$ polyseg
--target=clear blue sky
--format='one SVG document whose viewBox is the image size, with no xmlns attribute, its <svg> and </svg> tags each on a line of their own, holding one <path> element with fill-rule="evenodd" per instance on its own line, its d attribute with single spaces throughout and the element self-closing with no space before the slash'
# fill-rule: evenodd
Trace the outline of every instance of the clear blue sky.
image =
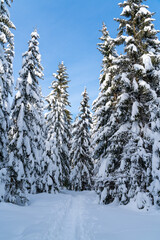
<svg viewBox="0 0 160 240">
<path fill-rule="evenodd" d="M 14 70 L 15 82 L 18 76 L 18 73 L 21 68 L 22 58 L 22 54 L 26 51 L 28 47 L 27 43 L 30 38 L 30 34 L 36 26 L 40 35 L 40 52 L 42 56 L 42 64 L 44 68 L 45 80 L 40 82 L 40 83 L 44 97 L 50 92 L 49 87 L 53 79 L 52 73 L 56 72 L 58 64 L 63 60 L 67 68 L 70 80 L 69 87 L 70 101 L 72 106 L 71 111 L 73 115 L 77 114 L 82 92 L 86 86 L 91 100 L 90 105 L 98 95 L 99 81 L 99 76 L 101 68 L 102 57 L 97 48 L 98 39 L 101 35 L 98 29 L 101 29 L 103 20 L 105 22 L 112 37 L 116 37 L 118 25 L 113 19 L 120 16 L 121 10 L 118 6 L 119 0 L 36 0 L 14 0 L 12 7 L 10 10 L 11 19 L 16 26 L 15 37 L 15 51 Z M 160 0 L 149 0 L 144 3 L 150 6 L 150 11 L 156 12 L 155 19 L 155 25 L 157 29 L 160 29 Z"/>
</svg>

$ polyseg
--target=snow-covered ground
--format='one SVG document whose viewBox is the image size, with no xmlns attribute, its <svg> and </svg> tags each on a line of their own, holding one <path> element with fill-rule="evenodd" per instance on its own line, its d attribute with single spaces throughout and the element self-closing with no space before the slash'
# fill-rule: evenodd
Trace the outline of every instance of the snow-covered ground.
<svg viewBox="0 0 160 240">
<path fill-rule="evenodd" d="M 151 210 L 147 212 L 145 211 L 135 210 L 131 206 L 125 207 L 121 206 L 119 207 L 111 205 L 109 206 L 105 206 L 97 204 L 98 199 L 95 193 L 86 191 L 84 192 L 77 192 L 65 191 L 57 195 L 40 194 L 31 196 L 31 205 L 27 207 L 20 207 L 10 204 L 0 203 L 0 240 L 160 240 L 160 211 Z"/>
</svg>

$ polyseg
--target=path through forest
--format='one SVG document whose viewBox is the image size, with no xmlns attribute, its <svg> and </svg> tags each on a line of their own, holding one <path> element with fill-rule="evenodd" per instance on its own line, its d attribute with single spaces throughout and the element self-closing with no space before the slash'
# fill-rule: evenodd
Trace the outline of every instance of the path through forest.
<svg viewBox="0 0 160 240">
<path fill-rule="evenodd" d="M 20 207 L 10 204 L 0 203 L 0 240 L 123 240 L 151 240 L 149 239 L 159 240 L 160 232 L 160 215 L 159 211 L 152 210 L 148 212 L 136 210 L 133 206 L 124 207 L 122 206 L 118 207 L 113 205 L 107 206 L 99 205 L 97 197 L 95 193 L 86 191 L 84 192 L 77 192 L 65 191 L 57 195 L 40 194 L 31 196 L 31 205 L 27 207 Z"/>
</svg>

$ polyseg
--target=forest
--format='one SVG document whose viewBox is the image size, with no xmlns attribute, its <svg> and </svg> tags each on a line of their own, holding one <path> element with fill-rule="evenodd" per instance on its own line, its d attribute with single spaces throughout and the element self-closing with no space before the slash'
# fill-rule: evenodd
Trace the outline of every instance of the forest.
<svg viewBox="0 0 160 240">
<path fill-rule="evenodd" d="M 119 18 L 115 19 L 119 25 L 116 39 L 110 36 L 105 23 L 103 23 L 98 49 L 102 55 L 102 67 L 99 79 L 99 93 L 92 106 L 89 106 L 89 99 L 87 88 L 84 87 L 78 115 L 73 119 L 69 108 L 71 104 L 69 100 L 68 88 L 69 78 L 66 67 L 63 61 L 58 65 L 57 72 L 52 75 L 54 79 L 51 83 L 49 95 L 43 98 L 39 80 L 44 77 L 39 46 L 39 35 L 36 28 L 31 34 L 27 51 L 22 54 L 22 66 L 15 85 L 13 79 L 14 39 L 13 33 L 16 28 L 10 18 L 9 10 L 12 3 L 8 0 L 2 0 L 0 4 L 0 139 L 0 201 L 23 206 L 29 205 L 31 194 L 47 193 L 51 194 L 58 193 L 65 189 L 73 191 L 95 190 L 99 198 L 99 203 L 104 204 L 118 203 L 118 205 L 126 205 L 133 201 L 138 209 L 148 209 L 153 205 L 157 210 L 160 206 L 160 42 L 157 35 L 159 31 L 155 29 L 153 15 L 143 0 L 126 0 L 118 6 L 123 10 Z M 123 53 L 116 50 L 121 46 Z M 10 105 L 11 95 L 13 100 Z"/>
</svg>

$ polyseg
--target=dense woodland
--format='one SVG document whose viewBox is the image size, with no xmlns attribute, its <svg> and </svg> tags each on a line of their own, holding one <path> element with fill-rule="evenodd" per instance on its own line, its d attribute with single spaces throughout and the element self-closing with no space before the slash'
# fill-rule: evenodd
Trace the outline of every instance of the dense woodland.
<svg viewBox="0 0 160 240">
<path fill-rule="evenodd" d="M 93 103 L 93 114 L 90 113 L 89 98 L 86 87 L 82 95 L 82 100 L 80 104 L 79 113 L 72 123 L 72 115 L 69 109 L 70 105 L 68 92 L 69 80 L 66 67 L 62 61 L 58 66 L 57 73 L 53 74 L 53 80 L 50 94 L 44 99 L 41 92 L 40 81 L 44 77 L 39 48 L 39 35 L 36 29 L 31 33 L 31 37 L 28 43 L 28 49 L 22 56 L 22 67 L 15 85 L 16 95 L 12 96 L 14 84 L 13 76 L 14 42 L 14 25 L 11 21 L 9 13 L 10 0 L 0 0 L 0 7 L 0 183 L 1 187 L 0 200 L 20 205 L 29 205 L 29 194 L 45 193 L 57 193 L 64 188 L 79 191 L 95 189 L 99 197 L 99 202 L 105 204 L 114 202 L 125 205 L 134 200 L 139 209 L 147 208 L 153 205 L 160 208 L 160 42 L 157 37 L 158 31 L 154 28 L 153 19 L 154 14 L 149 11 L 149 7 L 145 5 L 143 0 L 126 0 L 118 6 L 123 9 L 119 19 L 115 19 L 119 24 L 118 32 L 115 40 L 110 35 L 104 22 L 102 27 L 100 41 L 98 48 L 103 57 L 99 83 L 100 83 L 99 94 L 97 98 Z M 125 50 L 120 55 L 117 50 L 120 46 Z M 9 95 L 13 97 L 13 104 L 9 104 Z"/>
</svg>

